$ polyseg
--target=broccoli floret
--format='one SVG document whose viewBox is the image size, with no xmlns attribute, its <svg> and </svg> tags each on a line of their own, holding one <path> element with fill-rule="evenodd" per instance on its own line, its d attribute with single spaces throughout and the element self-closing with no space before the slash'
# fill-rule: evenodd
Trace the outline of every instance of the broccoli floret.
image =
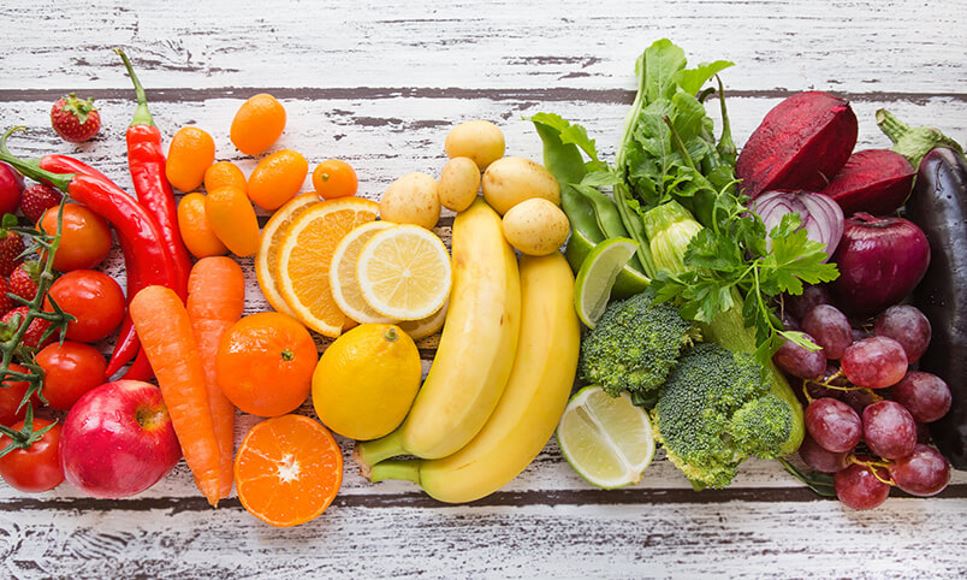
<svg viewBox="0 0 967 580">
<path fill-rule="evenodd" d="M 638 400 L 653 398 L 675 364 L 683 347 L 691 342 L 697 334 L 692 325 L 681 317 L 675 307 L 665 303 L 655 303 L 651 292 L 644 292 L 610 305 L 595 326 L 585 337 L 581 344 L 580 375 L 586 383 L 599 385 L 612 396 L 617 396 L 626 389 Z"/>
<path fill-rule="evenodd" d="M 751 456 L 771 459 L 782 455 L 782 449 L 793 435 L 793 413 L 787 402 L 772 393 L 768 375 L 750 354 L 732 352 L 714 343 L 703 343 L 683 355 L 659 394 L 653 414 L 657 439 L 663 444 L 668 458 L 698 487 L 722 488 L 730 484 L 740 463 Z"/>
</svg>

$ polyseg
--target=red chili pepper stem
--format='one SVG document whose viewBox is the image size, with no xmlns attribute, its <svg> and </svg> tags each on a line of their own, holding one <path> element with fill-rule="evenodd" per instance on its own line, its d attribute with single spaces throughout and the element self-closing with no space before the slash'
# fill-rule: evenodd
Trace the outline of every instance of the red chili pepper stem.
<svg viewBox="0 0 967 580">
<path fill-rule="evenodd" d="M 0 139 L 0 159 L 14 167 L 23 175 L 35 181 L 48 183 L 63 192 L 67 193 L 70 184 L 76 175 L 71 173 L 65 174 L 55 173 L 41 169 L 39 160 L 27 160 L 15 157 L 7 148 L 6 141 L 14 132 L 24 131 L 26 127 L 16 126 L 7 130 Z"/>
<path fill-rule="evenodd" d="M 132 119 L 131 126 L 140 125 L 154 125 L 153 117 L 149 111 L 145 92 L 142 85 L 139 80 L 129 59 L 122 49 L 116 48 L 113 50 L 119 55 L 123 62 L 129 76 L 133 83 L 136 95 L 137 107 Z"/>
</svg>

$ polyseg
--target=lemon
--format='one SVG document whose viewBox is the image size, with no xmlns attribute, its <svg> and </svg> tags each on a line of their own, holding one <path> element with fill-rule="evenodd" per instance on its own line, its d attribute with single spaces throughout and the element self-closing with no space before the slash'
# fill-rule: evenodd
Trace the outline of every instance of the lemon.
<svg viewBox="0 0 967 580">
<path fill-rule="evenodd" d="M 379 314 L 397 320 L 417 320 L 429 317 L 440 309 L 448 299 L 451 286 L 451 267 L 450 258 L 442 240 L 433 233 L 421 227 L 412 225 L 402 225 L 376 233 L 364 247 L 359 258 L 357 275 L 365 301 Z"/>
<path fill-rule="evenodd" d="M 638 482 L 654 456 L 656 446 L 650 421 L 646 412 L 633 404 L 628 393 L 624 392 L 619 397 L 611 397 L 598 386 L 587 386 L 573 395 L 561 418 L 557 431 L 558 442 L 564 457 L 576 472 L 591 484 L 604 489 L 613 489 Z"/>
<path fill-rule="evenodd" d="M 393 323 L 393 319 L 381 315 L 368 305 L 363 296 L 357 275 L 358 258 L 362 250 L 371 238 L 378 232 L 396 225 L 385 221 L 376 221 L 359 226 L 346 235 L 336 247 L 329 272 L 330 281 L 333 297 L 339 307 L 350 319 L 362 323 Z"/>
<path fill-rule="evenodd" d="M 412 339 L 397 326 L 385 324 L 362 324 L 339 337 L 326 350 L 318 362 L 312 378 L 312 395 L 315 411 L 322 422 L 338 434 L 357 440 L 371 440 L 387 435 L 399 426 L 407 414 L 419 389 L 422 370 L 419 352 Z"/>
</svg>

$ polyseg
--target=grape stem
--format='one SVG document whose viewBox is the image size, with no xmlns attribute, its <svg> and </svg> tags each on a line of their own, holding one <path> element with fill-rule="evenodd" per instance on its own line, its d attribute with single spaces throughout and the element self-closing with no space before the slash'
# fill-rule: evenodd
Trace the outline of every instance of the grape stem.
<svg viewBox="0 0 967 580">
<path fill-rule="evenodd" d="M 888 470 L 891 465 L 890 462 L 883 460 L 865 460 L 858 458 L 855 454 L 850 454 L 847 459 L 849 463 L 866 467 L 874 477 L 882 483 L 891 486 L 896 486 L 896 484 L 891 477 L 882 477 L 877 470 L 881 469 Z"/>
</svg>

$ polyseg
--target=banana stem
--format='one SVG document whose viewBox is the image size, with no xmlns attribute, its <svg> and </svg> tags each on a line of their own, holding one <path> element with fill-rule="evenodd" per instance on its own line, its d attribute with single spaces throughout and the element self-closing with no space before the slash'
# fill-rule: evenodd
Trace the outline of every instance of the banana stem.
<svg viewBox="0 0 967 580">
<path fill-rule="evenodd" d="M 372 469 L 379 463 L 396 456 L 402 455 L 406 452 L 402 443 L 401 432 L 398 430 L 382 438 L 361 443 L 356 446 L 356 458 L 365 472 Z"/>
<path fill-rule="evenodd" d="M 421 480 L 420 475 L 420 471 L 421 461 L 411 460 L 392 460 L 381 462 L 373 466 L 370 473 L 370 481 L 376 483 L 388 480 L 399 480 L 410 481 L 419 485 Z"/>
</svg>

